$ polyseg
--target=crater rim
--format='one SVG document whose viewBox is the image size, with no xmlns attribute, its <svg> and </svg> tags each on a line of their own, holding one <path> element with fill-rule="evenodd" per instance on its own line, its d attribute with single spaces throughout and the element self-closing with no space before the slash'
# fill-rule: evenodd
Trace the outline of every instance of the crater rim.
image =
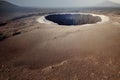
<svg viewBox="0 0 120 80">
<path fill-rule="evenodd" d="M 100 24 L 106 22 L 110 21 L 109 20 L 109 17 L 104 15 L 91 13 L 84 13 L 78 12 L 80 13 L 58 13 L 48 14 L 41 16 L 37 19 L 37 23 L 38 22 L 42 24 L 48 24 L 60 26 L 78 26 L 87 25 Z M 59 25 L 59 24 L 52 21 L 46 19 L 45 17 L 48 16 L 55 15 L 59 15 L 60 14 L 78 14 L 83 15 L 81 14 L 86 15 L 90 15 L 94 17 L 98 17 L 101 18 L 101 21 L 99 21 L 95 23 L 86 24 L 76 25 Z"/>
</svg>

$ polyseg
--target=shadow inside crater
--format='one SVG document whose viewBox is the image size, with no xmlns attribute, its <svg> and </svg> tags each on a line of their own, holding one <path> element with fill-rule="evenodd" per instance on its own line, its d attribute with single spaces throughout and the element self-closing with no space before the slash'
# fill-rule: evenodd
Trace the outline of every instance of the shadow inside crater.
<svg viewBox="0 0 120 80">
<path fill-rule="evenodd" d="M 46 19 L 53 22 L 58 24 L 61 25 L 67 25 L 68 26 L 73 25 L 77 25 L 90 24 L 96 23 L 101 21 L 101 18 L 99 16 L 95 16 L 88 14 L 53 14 L 51 15 L 45 16 Z"/>
</svg>

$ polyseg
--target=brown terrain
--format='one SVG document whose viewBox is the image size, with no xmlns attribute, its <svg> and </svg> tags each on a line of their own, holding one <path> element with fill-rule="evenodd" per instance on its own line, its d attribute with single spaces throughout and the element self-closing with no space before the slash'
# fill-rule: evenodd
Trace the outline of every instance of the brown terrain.
<svg viewBox="0 0 120 80">
<path fill-rule="evenodd" d="M 51 24 L 46 24 L 38 23 L 36 20 L 40 17 L 39 15 L 27 17 L 12 21 L 5 25 L 1 26 L 0 27 L 0 76 L 0 80 L 120 80 L 120 12 L 116 11 L 110 12 L 94 11 L 91 13 L 102 14 L 107 16 L 111 19 L 107 22 L 99 24 L 85 25 L 83 25 L 74 27 L 74 26 L 69 27 L 67 26 L 63 26 Z"/>
</svg>

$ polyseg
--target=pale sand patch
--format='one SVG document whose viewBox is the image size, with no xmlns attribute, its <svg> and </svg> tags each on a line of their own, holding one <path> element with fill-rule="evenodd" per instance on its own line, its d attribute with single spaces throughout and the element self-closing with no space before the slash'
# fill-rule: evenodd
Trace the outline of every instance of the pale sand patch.
<svg viewBox="0 0 120 80">
<path fill-rule="evenodd" d="M 64 61 L 63 61 L 57 64 L 53 65 L 47 67 L 42 69 L 43 72 L 47 72 L 52 70 L 54 68 L 59 67 L 63 65 L 69 61 L 66 60 Z"/>
</svg>

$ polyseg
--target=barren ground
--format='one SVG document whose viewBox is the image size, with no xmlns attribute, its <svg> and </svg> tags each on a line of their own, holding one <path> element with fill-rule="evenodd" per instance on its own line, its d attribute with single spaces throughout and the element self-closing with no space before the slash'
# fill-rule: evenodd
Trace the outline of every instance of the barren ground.
<svg viewBox="0 0 120 80">
<path fill-rule="evenodd" d="M 6 36 L 5 40 L 0 41 L 0 80 L 120 80 L 120 14 L 117 12 L 113 12 L 109 13 L 107 12 L 103 13 L 101 12 L 97 12 L 95 13 L 103 14 L 109 16 L 110 20 L 110 21 L 104 23 L 98 24 L 89 25 L 85 25 L 74 27 L 70 27 L 45 24 L 40 24 L 35 20 L 41 16 L 33 16 L 13 21 L 6 25 L 0 27 L 1 36 Z"/>
</svg>

